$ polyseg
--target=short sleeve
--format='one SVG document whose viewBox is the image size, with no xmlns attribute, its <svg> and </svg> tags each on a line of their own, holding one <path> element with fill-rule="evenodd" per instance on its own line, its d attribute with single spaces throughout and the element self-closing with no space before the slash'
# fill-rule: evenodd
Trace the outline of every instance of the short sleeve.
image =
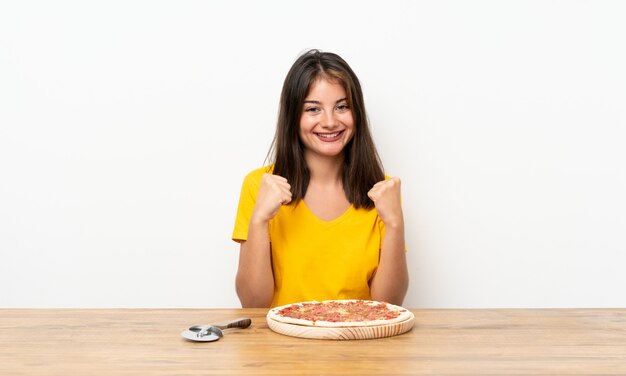
<svg viewBox="0 0 626 376">
<path fill-rule="evenodd" d="M 260 181 L 265 169 L 260 169 L 250 172 L 244 179 L 241 190 L 234 228 L 232 235 L 232 240 L 239 242 L 247 240 L 249 223 L 256 201 L 260 184 Z"/>
</svg>

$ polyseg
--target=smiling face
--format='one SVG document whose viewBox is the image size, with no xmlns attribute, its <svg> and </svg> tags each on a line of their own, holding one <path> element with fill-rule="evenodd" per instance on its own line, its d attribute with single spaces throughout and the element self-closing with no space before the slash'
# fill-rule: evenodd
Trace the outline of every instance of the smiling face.
<svg viewBox="0 0 626 376">
<path fill-rule="evenodd" d="M 330 81 L 324 78 L 318 78 L 311 86 L 305 98 L 300 123 L 299 137 L 305 148 L 305 158 L 318 157 L 341 157 L 345 146 L 351 139 L 354 133 L 354 121 L 353 114 L 348 102 L 346 92 L 342 85 L 335 81 Z"/>
</svg>

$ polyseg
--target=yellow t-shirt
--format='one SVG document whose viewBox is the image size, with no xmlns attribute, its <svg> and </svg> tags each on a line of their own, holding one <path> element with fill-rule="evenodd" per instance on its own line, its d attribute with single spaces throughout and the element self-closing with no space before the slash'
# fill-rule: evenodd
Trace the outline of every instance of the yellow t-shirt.
<svg viewBox="0 0 626 376">
<path fill-rule="evenodd" d="M 339 217 L 329 222 L 324 221 L 315 216 L 306 205 L 302 199 L 298 203 L 282 206 L 275 217 L 269 222 L 269 230 L 275 286 L 272 307 L 302 301 L 336 299 L 371 299 L 369 282 L 378 265 L 380 250 L 384 233 L 384 226 L 375 209 L 355 209 L 352 205 Z M 263 173 L 271 171 L 271 167 L 264 167 L 253 171 L 244 178 L 232 240 L 242 241 L 247 239 L 249 222 L 255 203 Z"/>
</svg>

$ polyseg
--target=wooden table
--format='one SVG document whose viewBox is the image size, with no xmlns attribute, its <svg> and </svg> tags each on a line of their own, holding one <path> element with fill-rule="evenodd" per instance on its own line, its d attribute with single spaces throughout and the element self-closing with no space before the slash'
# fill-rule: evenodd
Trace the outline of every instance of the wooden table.
<svg viewBox="0 0 626 376">
<path fill-rule="evenodd" d="M 468 310 L 412 310 L 416 317 L 416 325 L 412 331 L 400 336 L 375 340 L 341 341 L 316 340 L 287 337 L 270 331 L 265 320 L 265 309 L 0 309 L 0 375 L 328 375 L 332 374 L 351 375 L 466 374 L 548 374 L 553 375 L 586 374 L 609 375 L 626 374 L 626 309 L 569 309 L 547 310 L 510 309 Z M 253 324 L 249 329 L 228 331 L 218 342 L 196 343 L 182 339 L 180 332 L 193 324 L 211 323 L 243 316 L 250 317 Z"/>
</svg>

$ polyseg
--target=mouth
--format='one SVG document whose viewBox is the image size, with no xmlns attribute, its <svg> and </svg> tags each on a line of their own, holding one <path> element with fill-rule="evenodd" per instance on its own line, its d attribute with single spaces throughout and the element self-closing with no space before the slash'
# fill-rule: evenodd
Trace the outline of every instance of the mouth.
<svg viewBox="0 0 626 376">
<path fill-rule="evenodd" d="M 331 133 L 315 133 L 318 138 L 319 139 L 324 142 L 332 142 L 336 141 L 340 139 L 344 131 L 340 131 Z"/>
</svg>

